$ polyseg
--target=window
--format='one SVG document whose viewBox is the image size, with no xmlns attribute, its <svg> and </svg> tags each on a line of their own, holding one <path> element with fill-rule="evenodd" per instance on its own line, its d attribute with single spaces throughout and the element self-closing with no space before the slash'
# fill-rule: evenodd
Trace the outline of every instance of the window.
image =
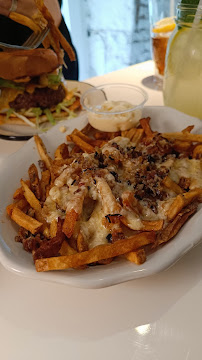
<svg viewBox="0 0 202 360">
<path fill-rule="evenodd" d="M 80 80 L 117 70 L 139 62 L 147 60 L 151 58 L 150 51 L 150 36 L 149 27 L 148 4 L 147 0 L 104 0 L 100 1 L 96 0 L 65 0 L 62 11 L 68 27 L 71 33 L 72 40 L 77 50 L 79 59 L 79 64 Z"/>
</svg>

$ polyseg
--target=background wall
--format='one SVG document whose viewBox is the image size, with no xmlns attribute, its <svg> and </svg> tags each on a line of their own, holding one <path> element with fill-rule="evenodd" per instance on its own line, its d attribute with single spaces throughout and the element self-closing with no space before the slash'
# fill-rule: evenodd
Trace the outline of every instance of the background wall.
<svg viewBox="0 0 202 360">
<path fill-rule="evenodd" d="M 150 50 L 149 18 L 148 11 L 148 0 L 85 0 L 65 0 L 63 6 L 63 13 L 72 36 L 73 41 L 78 52 L 80 72 L 80 80 L 120 69 L 139 62 L 151 59 Z"/>
</svg>

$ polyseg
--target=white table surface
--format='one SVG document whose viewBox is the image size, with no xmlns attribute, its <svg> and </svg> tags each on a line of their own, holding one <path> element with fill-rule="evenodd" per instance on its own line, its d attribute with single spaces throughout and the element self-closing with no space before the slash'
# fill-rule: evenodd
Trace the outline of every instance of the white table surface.
<svg viewBox="0 0 202 360">
<path fill-rule="evenodd" d="M 141 279 L 99 290 L 86 290 L 40 281 L 26 279 L 9 272 L 0 265 L 0 360 L 28 360 L 43 359 L 54 360 L 58 359 L 95 360 L 111 359 L 122 360 L 198 360 L 202 359 L 201 350 L 201 340 L 202 256 L 202 244 L 191 251 L 174 266 L 168 270 L 152 277 Z M 150 61 L 99 77 L 88 79 L 89 83 L 96 85 L 112 82 L 124 82 L 143 86 L 149 95 L 148 105 L 163 105 L 162 93 L 142 85 L 143 78 L 145 84 L 151 83 L 149 78 L 153 73 L 153 63 Z M 2 159 L 21 147 L 24 143 L 8 142 L 0 140 L 0 154 Z"/>
</svg>

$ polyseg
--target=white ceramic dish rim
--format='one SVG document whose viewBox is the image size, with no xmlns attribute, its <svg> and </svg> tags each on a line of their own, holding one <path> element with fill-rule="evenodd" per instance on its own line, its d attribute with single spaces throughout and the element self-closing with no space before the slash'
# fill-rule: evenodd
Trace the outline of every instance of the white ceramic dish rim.
<svg viewBox="0 0 202 360">
<path fill-rule="evenodd" d="M 90 267 L 84 271 L 70 270 L 41 273 L 37 273 L 32 260 L 32 256 L 23 250 L 22 245 L 14 241 L 14 237 L 17 227 L 8 218 L 5 213 L 5 208 L 7 204 L 11 202 L 12 194 L 18 185 L 21 177 L 26 175 L 28 167 L 32 162 L 37 162 L 38 158 L 37 150 L 32 151 L 35 147 L 33 139 L 30 139 L 19 151 L 11 155 L 2 163 L 0 171 L 0 187 L 1 191 L 0 214 L 0 261 L 5 268 L 19 275 L 33 279 L 60 283 L 82 288 L 101 288 L 114 285 L 123 282 L 152 275 L 167 269 L 177 261 L 192 248 L 198 244 L 202 238 L 201 229 L 202 209 L 199 209 L 197 213 L 188 221 L 173 240 L 154 253 L 150 255 L 145 263 L 139 266 L 130 263 L 123 259 L 115 261 L 108 265 L 102 266 Z M 202 132 L 202 124 L 199 119 L 193 118 L 179 112 L 173 109 L 164 107 L 145 107 L 143 110 L 143 116 L 151 116 L 155 130 L 157 122 L 159 131 L 176 131 L 180 130 L 188 125 L 195 124 L 195 132 Z M 48 149 L 54 148 L 64 140 L 66 134 L 59 133 L 59 127 L 64 124 L 68 127 L 68 131 L 72 131 L 74 127 L 81 128 L 88 122 L 85 113 L 76 118 L 64 121 L 41 136 Z M 13 167 L 14 169 L 17 162 L 16 176 L 13 176 Z M 30 153 L 33 151 L 33 155 L 30 161 Z"/>
</svg>

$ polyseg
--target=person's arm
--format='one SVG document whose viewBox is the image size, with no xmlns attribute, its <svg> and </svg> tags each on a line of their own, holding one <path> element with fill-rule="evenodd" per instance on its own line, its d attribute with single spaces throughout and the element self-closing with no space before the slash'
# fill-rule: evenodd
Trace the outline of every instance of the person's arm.
<svg viewBox="0 0 202 360">
<path fill-rule="evenodd" d="M 12 0 L 0 0 L 0 14 L 6 16 L 10 15 L 9 14 L 9 11 L 11 7 L 12 3 Z"/>
<path fill-rule="evenodd" d="M 0 0 L 0 14 L 5 15 L 3 16 L 8 16 L 12 7 L 13 4 L 14 6 L 15 12 L 16 12 L 29 17 L 33 16 L 37 11 L 37 9 L 34 0 Z M 44 0 L 44 4 L 46 5 L 54 19 L 56 25 L 59 26 L 60 23 L 62 18 L 58 0 Z"/>
</svg>

